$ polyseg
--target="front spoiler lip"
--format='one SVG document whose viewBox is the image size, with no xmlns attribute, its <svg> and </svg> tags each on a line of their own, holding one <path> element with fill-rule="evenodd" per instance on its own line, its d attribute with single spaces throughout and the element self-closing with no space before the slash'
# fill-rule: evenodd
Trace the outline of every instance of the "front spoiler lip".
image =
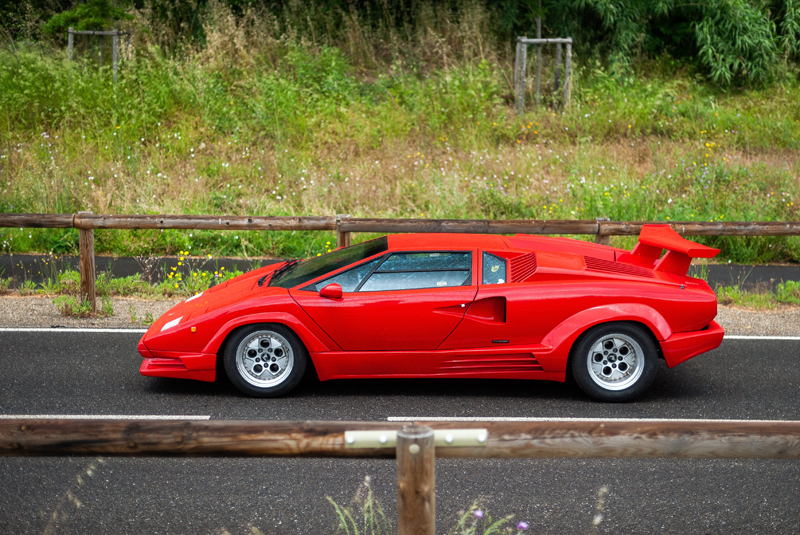
<svg viewBox="0 0 800 535">
<path fill-rule="evenodd" d="M 725 331 L 716 321 L 711 321 L 706 329 L 699 331 L 676 333 L 660 343 L 663 355 L 667 365 L 670 369 L 698 355 L 719 347 L 724 337 Z"/>
<path fill-rule="evenodd" d="M 216 378 L 216 366 L 217 354 L 152 350 L 146 347 L 143 340 L 138 343 L 138 351 L 144 357 L 140 369 L 140 374 L 145 376 L 158 377 L 181 378 L 197 380 L 208 382 L 214 382 Z"/>
</svg>

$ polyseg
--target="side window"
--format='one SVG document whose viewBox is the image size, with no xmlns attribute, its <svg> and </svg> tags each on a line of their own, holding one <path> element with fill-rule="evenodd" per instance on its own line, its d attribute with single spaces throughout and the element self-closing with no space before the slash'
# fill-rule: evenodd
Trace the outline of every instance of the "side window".
<svg viewBox="0 0 800 535">
<path fill-rule="evenodd" d="M 359 290 L 364 292 L 462 286 L 471 284 L 471 253 L 395 253 L 383 262 Z"/>
<path fill-rule="evenodd" d="M 379 258 L 372 261 L 368 262 L 324 280 L 316 284 L 314 288 L 318 291 L 329 284 L 334 283 L 340 284 L 343 292 L 354 292 L 358 286 L 370 272 L 383 258 Z"/>
<path fill-rule="evenodd" d="M 507 282 L 506 269 L 506 260 L 495 255 L 484 252 L 482 258 L 482 284 L 501 284 Z"/>
</svg>

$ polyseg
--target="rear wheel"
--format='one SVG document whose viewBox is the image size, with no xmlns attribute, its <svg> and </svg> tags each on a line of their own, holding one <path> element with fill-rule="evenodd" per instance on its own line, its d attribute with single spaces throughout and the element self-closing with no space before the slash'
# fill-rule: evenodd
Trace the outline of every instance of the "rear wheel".
<svg viewBox="0 0 800 535">
<path fill-rule="evenodd" d="M 630 323 L 612 323 L 594 327 L 582 336 L 573 348 L 571 359 L 571 365 L 574 378 L 582 390 L 592 398 L 603 401 L 629 401 L 641 395 L 654 381 L 658 368 L 657 346 L 648 332 L 641 325 Z"/>
<path fill-rule="evenodd" d="M 284 395 L 296 386 L 304 374 L 307 360 L 306 350 L 295 334 L 285 326 L 272 324 L 261 324 L 244 327 L 227 341 L 223 359 L 226 372 L 231 381 L 241 392 L 254 397 L 275 397 Z"/>
</svg>

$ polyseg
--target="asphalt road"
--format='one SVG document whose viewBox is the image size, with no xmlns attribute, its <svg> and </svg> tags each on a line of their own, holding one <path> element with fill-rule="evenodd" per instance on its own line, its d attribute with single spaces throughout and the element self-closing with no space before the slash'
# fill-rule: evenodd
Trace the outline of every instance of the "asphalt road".
<svg viewBox="0 0 800 535">
<path fill-rule="evenodd" d="M 670 370 L 663 366 L 651 390 L 634 404 L 610 405 L 588 401 L 574 385 L 539 382 L 451 380 L 304 381 L 289 398 L 269 400 L 242 398 L 225 380 L 212 384 L 142 377 L 138 373 L 137 334 L 0 332 L 0 414 L 192 415 L 223 419 L 279 419 L 384 420 L 390 417 L 528 417 L 800 419 L 800 340 L 726 340 L 719 349 Z M 396 513 L 395 462 L 390 460 L 301 459 L 187 459 L 1 458 L 0 467 L 0 533 L 209 533 L 252 534 L 254 528 L 264 533 L 334 533 L 337 516 L 325 496 L 347 506 L 366 476 L 370 476 L 376 497 L 391 518 Z M 529 533 L 800 533 L 800 461 L 740 460 L 462 460 L 437 460 L 437 531 L 443 533 L 453 526 L 457 512 L 479 499 L 493 516 L 513 515 L 532 524 Z M 600 508 L 603 521 L 592 525 Z"/>
</svg>

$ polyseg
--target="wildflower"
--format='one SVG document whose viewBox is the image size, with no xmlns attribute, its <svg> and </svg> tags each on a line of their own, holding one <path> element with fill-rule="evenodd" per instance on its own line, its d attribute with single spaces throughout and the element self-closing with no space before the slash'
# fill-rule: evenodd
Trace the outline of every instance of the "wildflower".
<svg viewBox="0 0 800 535">
<path fill-rule="evenodd" d="M 529 523 L 524 521 L 522 521 L 517 524 L 517 529 L 523 531 L 528 529 L 529 527 Z"/>
<path fill-rule="evenodd" d="M 473 513 L 473 515 L 477 518 L 483 518 L 484 516 L 484 512 L 481 510 L 475 510 Z"/>
</svg>

